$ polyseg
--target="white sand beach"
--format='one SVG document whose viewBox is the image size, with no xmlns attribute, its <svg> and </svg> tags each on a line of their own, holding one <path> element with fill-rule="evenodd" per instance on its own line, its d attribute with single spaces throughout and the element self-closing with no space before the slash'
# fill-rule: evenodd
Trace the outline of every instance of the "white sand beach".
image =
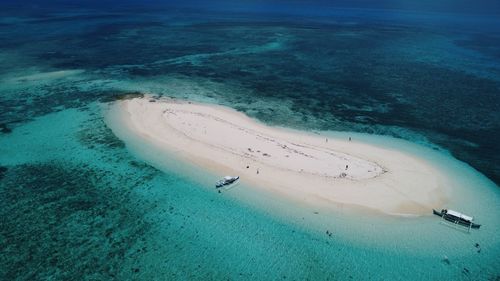
<svg viewBox="0 0 500 281">
<path fill-rule="evenodd" d="M 431 208 L 439 208 L 447 202 L 450 189 L 442 172 L 430 163 L 404 152 L 364 143 L 354 139 L 327 138 L 317 134 L 267 126 L 232 109 L 224 107 L 163 98 L 144 97 L 114 102 L 108 113 L 114 115 L 113 124 L 109 124 L 113 130 L 119 126 L 126 129 L 147 143 L 167 152 L 174 153 L 186 161 L 221 176 L 228 175 L 239 175 L 242 181 L 250 186 L 314 206 L 324 206 L 341 204 L 394 215 L 418 215 L 431 214 Z"/>
</svg>

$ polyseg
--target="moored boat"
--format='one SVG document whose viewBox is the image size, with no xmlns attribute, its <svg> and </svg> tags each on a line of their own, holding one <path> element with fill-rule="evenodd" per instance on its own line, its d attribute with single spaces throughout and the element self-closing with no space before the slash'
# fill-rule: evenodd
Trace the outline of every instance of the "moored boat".
<svg viewBox="0 0 500 281">
<path fill-rule="evenodd" d="M 217 187 L 215 188 L 227 187 L 231 186 L 239 180 L 239 176 L 225 176 L 224 178 L 216 182 L 215 186 Z"/>
<path fill-rule="evenodd" d="M 433 214 L 437 215 L 450 222 L 471 228 L 479 229 L 481 225 L 473 222 L 474 218 L 453 210 L 446 209 L 442 209 L 440 213 L 439 211 L 433 209 Z"/>
</svg>

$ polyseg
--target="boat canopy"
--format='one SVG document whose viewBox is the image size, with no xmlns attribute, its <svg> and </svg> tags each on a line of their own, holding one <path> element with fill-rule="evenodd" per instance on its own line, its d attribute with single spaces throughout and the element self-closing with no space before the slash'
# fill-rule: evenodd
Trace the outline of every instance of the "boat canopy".
<svg viewBox="0 0 500 281">
<path fill-rule="evenodd" d="M 456 211 L 451 210 L 447 210 L 447 214 L 450 215 L 460 218 L 467 221 L 472 221 L 473 219 L 473 217 L 468 216 Z"/>
<path fill-rule="evenodd" d="M 224 180 L 230 180 L 234 178 L 235 177 L 230 176 L 226 176 L 225 175 Z"/>
</svg>

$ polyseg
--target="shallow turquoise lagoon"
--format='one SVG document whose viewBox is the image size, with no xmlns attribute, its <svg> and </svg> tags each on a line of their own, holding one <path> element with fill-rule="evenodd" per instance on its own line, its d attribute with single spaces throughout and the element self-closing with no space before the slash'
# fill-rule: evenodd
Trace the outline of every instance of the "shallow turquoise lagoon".
<svg viewBox="0 0 500 281">
<path fill-rule="evenodd" d="M 474 186 L 473 196 L 479 201 L 463 200 L 484 227 L 470 233 L 441 224 L 437 217 L 405 218 L 369 216 L 343 211 L 316 214 L 306 208 L 295 208 L 288 202 L 254 193 L 243 185 L 224 194 L 218 194 L 204 181 L 216 178 L 198 169 L 185 174 L 178 168 L 156 170 L 138 157 L 106 128 L 101 115 L 102 106 L 95 104 L 82 109 L 67 109 L 38 118 L 19 127 L 11 133 L 0 138 L 1 164 L 8 169 L 2 175 L 2 193 L 3 239 L 9 242 L 2 255 L 4 266 L 1 272 L 4 276 L 17 276 L 21 278 L 76 278 L 82 274 L 100 279 L 114 277 L 121 279 L 146 280 L 182 279 L 195 280 L 219 279 L 264 280 L 288 279 L 295 280 L 383 280 L 388 279 L 411 280 L 486 280 L 495 277 L 498 271 L 500 245 L 497 234 L 499 229 L 498 208 L 499 193 L 495 185 L 469 167 L 440 152 L 428 155 L 448 164 Z M 385 139 L 384 143 L 402 148 L 401 141 Z M 28 262 L 22 271 L 16 271 L 16 261 Z M 423 150 L 421 147 L 404 144 L 410 150 Z M 331 237 L 325 234 L 326 229 L 334 233 Z M 355 135 L 368 140 L 374 137 Z"/>
</svg>

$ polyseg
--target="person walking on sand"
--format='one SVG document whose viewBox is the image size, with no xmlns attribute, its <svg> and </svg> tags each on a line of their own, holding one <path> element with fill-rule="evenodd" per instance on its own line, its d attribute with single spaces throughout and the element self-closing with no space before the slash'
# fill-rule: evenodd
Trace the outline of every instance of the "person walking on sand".
<svg viewBox="0 0 500 281">
<path fill-rule="evenodd" d="M 257 168 L 256 174 L 259 174 L 259 169 Z"/>
</svg>

